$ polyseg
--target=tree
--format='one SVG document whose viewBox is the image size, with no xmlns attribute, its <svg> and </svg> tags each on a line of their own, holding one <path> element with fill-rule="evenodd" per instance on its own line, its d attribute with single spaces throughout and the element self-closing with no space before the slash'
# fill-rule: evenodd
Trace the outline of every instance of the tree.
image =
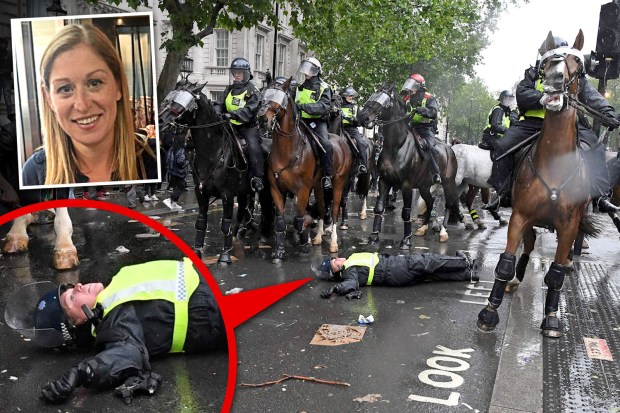
<svg viewBox="0 0 620 413">
<path fill-rule="evenodd" d="M 488 90 L 482 80 L 478 78 L 475 78 L 463 84 L 453 92 L 449 99 L 449 103 L 445 106 L 444 114 L 449 120 L 449 132 L 451 138 L 458 138 L 464 143 L 477 145 L 481 139 L 482 131 L 487 125 L 489 112 L 494 105 L 497 104 L 497 96 L 492 95 Z"/>
</svg>

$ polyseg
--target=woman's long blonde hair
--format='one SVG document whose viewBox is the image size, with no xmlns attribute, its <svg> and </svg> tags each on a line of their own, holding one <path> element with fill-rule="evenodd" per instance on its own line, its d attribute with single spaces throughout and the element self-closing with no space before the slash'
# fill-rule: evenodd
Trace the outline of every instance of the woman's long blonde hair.
<svg viewBox="0 0 620 413">
<path fill-rule="evenodd" d="M 102 58 L 113 74 L 122 94 L 121 98 L 117 103 L 117 111 L 114 130 L 114 145 L 112 165 L 113 179 L 122 181 L 139 179 L 136 164 L 136 141 L 134 133 L 134 124 L 129 102 L 129 92 L 127 78 L 120 58 L 112 43 L 102 31 L 89 24 L 73 24 L 64 27 L 54 37 L 45 50 L 40 67 L 40 72 L 43 79 L 41 87 L 44 98 L 42 103 L 43 111 L 43 125 L 45 132 L 44 146 L 46 153 L 46 175 L 45 184 L 64 184 L 76 182 L 77 161 L 70 138 L 61 128 L 45 96 L 50 93 L 50 73 L 53 63 L 60 54 L 69 51 L 82 44 L 87 45 Z"/>
</svg>

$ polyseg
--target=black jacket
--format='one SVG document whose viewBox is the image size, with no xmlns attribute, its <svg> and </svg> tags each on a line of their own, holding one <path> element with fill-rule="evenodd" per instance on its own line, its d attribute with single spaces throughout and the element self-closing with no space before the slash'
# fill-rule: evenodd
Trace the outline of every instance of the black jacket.
<svg viewBox="0 0 620 413">
<path fill-rule="evenodd" d="M 510 122 L 510 126 L 518 121 L 518 115 L 515 111 L 511 111 L 510 108 L 502 105 L 496 105 L 496 106 L 491 113 L 489 119 L 489 123 L 490 127 L 485 128 L 483 132 L 492 134 L 493 135 L 503 135 L 507 129 L 503 123 L 504 116 L 509 116 Z"/>
<path fill-rule="evenodd" d="M 327 85 L 324 84 L 325 88 L 316 103 L 311 103 L 299 104 L 300 109 L 310 115 L 317 115 L 321 116 L 320 120 L 324 120 L 328 119 L 331 107 L 332 93 L 331 88 Z M 300 90 L 311 90 L 315 92 L 315 96 L 319 96 L 322 83 L 323 83 L 317 75 L 304 81 L 297 89 Z M 307 120 L 313 121 L 317 119 L 308 119 Z"/>
<path fill-rule="evenodd" d="M 174 323 L 174 304 L 164 300 L 152 300 L 124 303 L 115 308 L 102 320 L 96 329 L 98 354 L 83 361 L 93 369 L 93 374 L 86 385 L 101 388 L 116 386 L 143 371 L 150 371 L 150 358 L 167 352 L 171 349 Z M 199 285 L 189 300 L 189 324 L 183 351 L 190 353 L 206 352 L 227 347 L 225 329 L 217 302 L 201 276 Z M 87 323 L 87 328 L 91 325 Z"/>
<path fill-rule="evenodd" d="M 235 95 L 239 95 L 245 92 L 247 93 L 245 107 L 230 112 L 231 116 L 231 119 L 241 122 L 245 126 L 254 126 L 256 122 L 256 115 L 260 101 L 260 94 L 254 85 L 251 81 L 247 81 L 245 84 L 239 85 L 233 83 L 227 87 L 223 94 L 223 98 L 219 101 L 214 103 L 214 108 L 217 114 L 228 113 L 225 102 L 226 98 L 231 91 Z"/>
<path fill-rule="evenodd" d="M 427 119 L 431 119 L 431 122 L 427 123 L 410 123 L 415 128 L 436 128 L 438 112 L 438 105 L 436 97 L 422 89 L 420 89 L 417 93 L 409 98 L 406 102 L 406 108 L 409 113 L 414 108 L 416 108 L 416 113 Z M 421 105 L 427 92 L 429 96 L 426 99 L 424 106 Z"/>
<path fill-rule="evenodd" d="M 379 261 L 375 268 L 371 285 L 397 287 L 409 286 L 429 280 L 448 281 L 470 281 L 472 275 L 467 260 L 457 256 L 452 257 L 429 253 L 422 254 L 400 255 L 379 254 Z M 342 295 L 358 290 L 360 286 L 367 285 L 369 274 L 369 266 L 352 266 L 342 271 L 342 281 L 333 287 L 335 293 Z"/>
</svg>

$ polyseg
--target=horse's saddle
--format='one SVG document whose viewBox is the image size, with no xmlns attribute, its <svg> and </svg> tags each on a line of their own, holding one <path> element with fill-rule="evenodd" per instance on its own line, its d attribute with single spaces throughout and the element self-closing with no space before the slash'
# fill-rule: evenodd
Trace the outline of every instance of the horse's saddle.
<svg viewBox="0 0 620 413">
<path fill-rule="evenodd" d="M 344 130 L 342 132 L 351 149 L 356 155 L 360 155 L 360 151 L 355 140 L 351 135 Z"/>
</svg>

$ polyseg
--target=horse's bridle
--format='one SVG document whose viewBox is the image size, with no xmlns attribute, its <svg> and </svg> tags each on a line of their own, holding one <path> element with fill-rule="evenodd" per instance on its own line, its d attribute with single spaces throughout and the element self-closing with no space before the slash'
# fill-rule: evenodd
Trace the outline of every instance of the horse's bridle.
<svg viewBox="0 0 620 413">
<path fill-rule="evenodd" d="M 290 95 L 278 86 L 271 87 L 263 92 L 263 96 L 261 98 L 263 102 L 257 114 L 258 117 L 264 117 L 268 110 L 272 110 L 274 113 L 273 117 L 275 121 L 273 122 L 269 131 L 272 135 L 275 131 L 286 137 L 291 137 L 295 134 L 299 127 L 299 116 L 295 116 L 295 127 L 292 132 L 286 132 L 282 130 L 277 120 L 279 115 L 282 111 L 286 112 L 288 106 L 292 107 L 293 105 L 291 101 L 292 99 Z M 270 103 L 277 103 L 279 108 L 273 108 Z"/>
<path fill-rule="evenodd" d="M 563 82 L 563 86 L 560 92 L 567 97 L 569 96 L 568 91 L 575 81 L 578 81 L 579 76 L 583 73 L 585 60 L 583 54 L 579 50 L 565 46 L 557 48 L 548 51 L 541 57 L 538 69 L 544 76 L 544 64 L 549 59 L 554 62 L 564 61 L 567 67 L 569 78 L 567 82 Z M 568 55 L 573 55 L 579 64 L 578 68 L 571 75 L 567 59 Z"/>
<path fill-rule="evenodd" d="M 379 90 L 369 97 L 366 103 L 373 102 L 377 103 L 379 107 L 378 111 L 372 110 L 367 110 L 375 116 L 375 120 L 369 123 L 367 127 L 371 128 L 375 126 L 380 126 L 393 124 L 401 121 L 410 117 L 410 114 L 405 114 L 403 117 L 391 120 L 385 121 L 379 120 L 379 116 L 382 114 L 383 110 L 387 109 L 393 106 L 395 104 L 393 102 L 394 98 L 391 94 L 384 90 Z M 388 102 L 384 103 L 378 99 L 384 95 L 387 96 Z"/>
</svg>

